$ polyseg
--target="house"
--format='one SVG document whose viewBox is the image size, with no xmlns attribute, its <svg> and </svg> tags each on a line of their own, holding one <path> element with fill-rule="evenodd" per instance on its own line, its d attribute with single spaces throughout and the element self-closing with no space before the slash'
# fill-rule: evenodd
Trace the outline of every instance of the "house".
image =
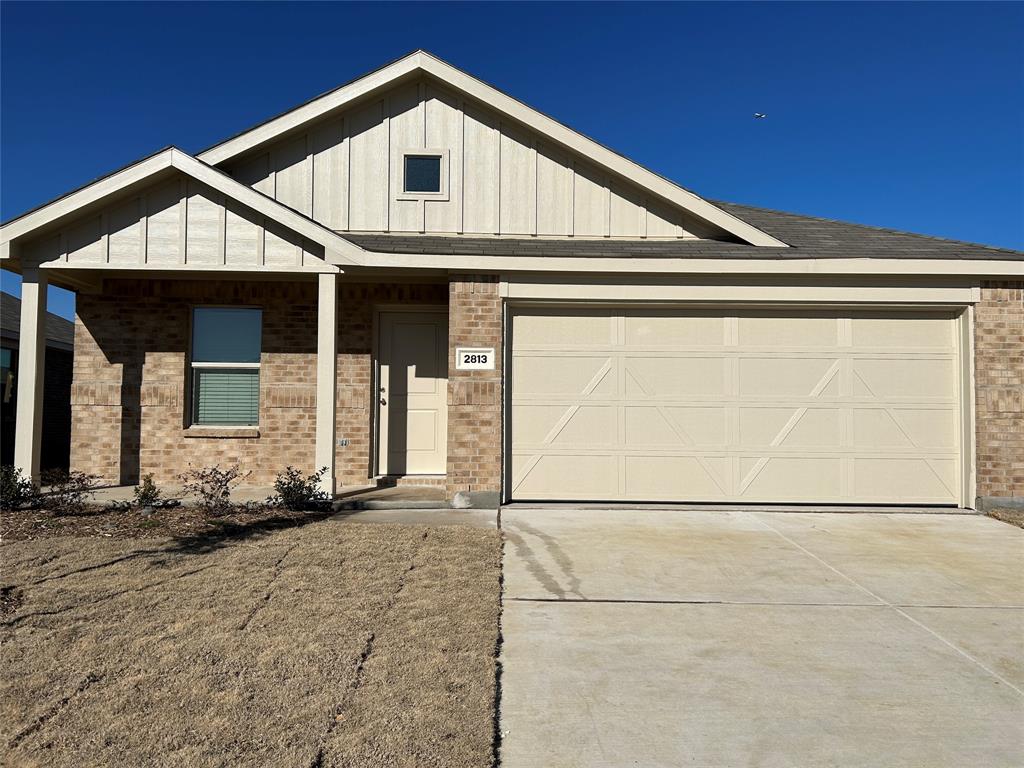
<svg viewBox="0 0 1024 768">
<path fill-rule="evenodd" d="M 58 469 L 68 470 L 69 465 L 71 422 L 70 398 L 72 375 L 74 324 L 68 320 L 52 313 L 47 313 L 45 324 L 45 369 L 43 389 L 40 466 L 43 470 Z M 0 465 L 12 465 L 14 460 L 16 393 L 19 364 L 19 344 L 21 313 L 21 300 L 3 291 L 0 295 Z"/>
<path fill-rule="evenodd" d="M 940 505 L 971 507 L 1024 498 L 1024 399 L 1022 395 L 1024 253 L 706 200 L 427 53 L 418 51 L 197 154 L 170 147 L 2 225 L 2 265 L 23 274 L 22 357 L 18 407 L 20 423 L 37 423 L 45 288 L 50 283 L 77 290 L 71 465 L 114 484 L 134 483 L 142 472 L 168 483 L 187 466 L 240 461 L 254 484 L 268 484 L 283 466 L 326 467 L 325 489 L 380 479 L 438 484 L 478 505 L 528 500 Z M 40 430 L 19 430 L 15 461 L 28 472 L 38 470 Z"/>
</svg>

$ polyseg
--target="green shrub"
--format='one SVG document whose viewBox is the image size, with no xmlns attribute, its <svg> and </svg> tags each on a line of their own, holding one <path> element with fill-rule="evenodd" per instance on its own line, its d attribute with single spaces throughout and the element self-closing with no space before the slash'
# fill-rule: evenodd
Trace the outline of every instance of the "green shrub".
<svg viewBox="0 0 1024 768">
<path fill-rule="evenodd" d="M 0 466 L 0 508 L 7 509 L 15 509 L 28 502 L 35 502 L 38 495 L 38 489 L 31 480 L 23 477 L 21 470 L 10 465 Z"/>
<path fill-rule="evenodd" d="M 237 463 L 222 469 L 217 465 L 207 468 L 196 469 L 192 468 L 179 475 L 184 493 L 192 495 L 198 499 L 200 508 L 211 514 L 224 514 L 230 511 L 233 505 L 230 498 L 232 488 L 249 476 L 251 472 L 242 472 Z"/>
<path fill-rule="evenodd" d="M 330 496 L 319 487 L 319 483 L 327 471 L 327 466 L 304 477 L 300 471 L 289 465 L 284 471 L 278 473 L 274 483 L 275 495 L 268 498 L 268 503 L 292 511 L 304 511 L 319 510 L 328 508 L 331 502 Z"/>
<path fill-rule="evenodd" d="M 141 479 L 141 483 L 134 488 L 134 505 L 141 508 L 157 506 L 161 501 L 162 497 L 162 493 L 154 482 L 152 473 L 144 475 Z"/>
<path fill-rule="evenodd" d="M 87 502 L 92 498 L 99 483 L 99 477 L 78 471 L 52 470 L 44 473 L 42 480 L 44 486 L 49 486 L 48 491 L 40 500 L 41 504 L 51 511 L 59 515 L 76 514 L 83 511 Z"/>
</svg>

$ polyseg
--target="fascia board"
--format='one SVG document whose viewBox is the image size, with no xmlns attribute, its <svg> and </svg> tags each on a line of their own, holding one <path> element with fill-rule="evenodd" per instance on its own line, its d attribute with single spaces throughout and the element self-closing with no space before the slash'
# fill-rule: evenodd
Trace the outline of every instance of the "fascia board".
<svg viewBox="0 0 1024 768">
<path fill-rule="evenodd" d="M 445 62 L 423 51 L 418 51 L 396 62 L 237 136 L 198 155 L 198 159 L 211 165 L 217 165 L 300 127 L 376 90 L 390 86 L 402 79 L 418 72 L 424 73 L 539 133 L 556 143 L 591 160 L 626 179 L 755 246 L 789 247 L 788 245 L 651 171 Z"/>
<path fill-rule="evenodd" d="M 366 251 L 362 263 L 365 268 L 447 270 L 472 273 L 477 272 L 536 272 L 584 275 L 619 274 L 737 274 L 852 275 L 870 277 L 941 275 L 967 277 L 1005 277 L 1024 278 L 1024 262 L 1017 260 L 886 259 L 864 258 L 809 259 L 702 259 L 684 258 L 674 259 L 637 257 L 628 259 L 593 257 L 578 258 L 535 256 L 502 256 L 403 254 L 372 252 Z"/>
<path fill-rule="evenodd" d="M 122 170 L 94 182 L 81 189 L 71 193 L 15 219 L 0 227 L 0 243 L 7 244 L 42 227 L 55 222 L 134 184 L 143 182 L 161 171 L 171 167 L 174 149 L 168 148 Z"/>
</svg>

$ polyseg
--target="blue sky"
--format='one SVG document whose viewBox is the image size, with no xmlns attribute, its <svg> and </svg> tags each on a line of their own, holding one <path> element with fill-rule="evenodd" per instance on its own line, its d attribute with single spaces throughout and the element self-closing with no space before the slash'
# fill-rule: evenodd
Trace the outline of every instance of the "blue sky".
<svg viewBox="0 0 1024 768">
<path fill-rule="evenodd" d="M 170 143 L 194 152 L 421 46 L 707 198 L 720 199 L 1015 248 L 1024 248 L 1024 6 L 1019 3 L 825 3 L 592 4 L 78 3 L 3 3 L 0 7 L 0 219 L 9 218 Z M 55 295 L 55 311 L 71 316 L 73 302 L 69 296 Z M 3 289 L 17 291 L 17 278 L 4 272 Z"/>
</svg>

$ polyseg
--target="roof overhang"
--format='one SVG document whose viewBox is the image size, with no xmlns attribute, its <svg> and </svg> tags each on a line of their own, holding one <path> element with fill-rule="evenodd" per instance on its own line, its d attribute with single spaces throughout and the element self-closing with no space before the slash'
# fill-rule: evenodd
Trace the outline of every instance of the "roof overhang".
<svg viewBox="0 0 1024 768">
<path fill-rule="evenodd" d="M 360 263 L 363 249 L 314 221 L 234 179 L 217 169 L 175 147 L 170 147 L 111 174 L 6 223 L 0 226 L 0 260 L 16 260 L 17 245 L 21 241 L 41 235 L 131 190 L 156 181 L 177 171 L 198 181 L 303 237 L 324 247 L 327 262 L 341 267 Z"/>
<path fill-rule="evenodd" d="M 428 75 L 450 88 L 543 135 L 556 145 L 584 156 L 615 174 L 646 189 L 650 192 L 754 246 L 788 247 L 786 243 L 747 223 L 689 191 L 476 78 L 424 51 L 420 50 L 208 149 L 197 156 L 202 162 L 218 165 L 263 146 L 277 138 L 398 83 L 420 75 Z"/>
</svg>

